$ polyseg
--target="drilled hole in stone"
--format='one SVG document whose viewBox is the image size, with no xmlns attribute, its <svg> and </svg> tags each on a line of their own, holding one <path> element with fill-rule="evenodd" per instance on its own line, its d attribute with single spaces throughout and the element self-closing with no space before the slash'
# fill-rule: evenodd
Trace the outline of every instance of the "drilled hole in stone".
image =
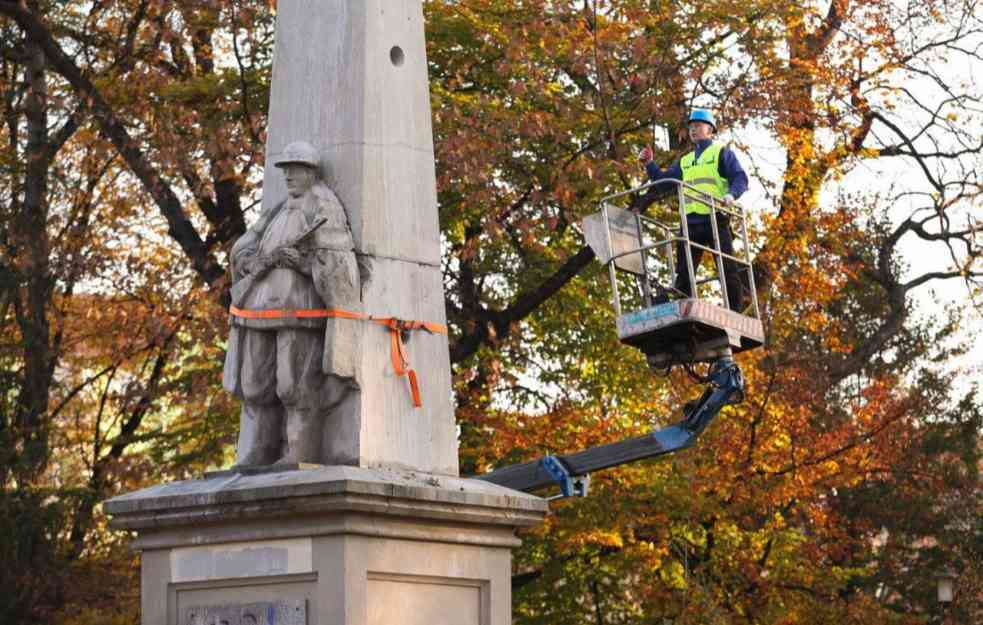
<svg viewBox="0 0 983 625">
<path fill-rule="evenodd" d="M 402 49 L 398 46 L 393 46 L 390 51 L 390 58 L 393 65 L 398 67 L 402 65 L 405 59 L 405 55 Z"/>
</svg>

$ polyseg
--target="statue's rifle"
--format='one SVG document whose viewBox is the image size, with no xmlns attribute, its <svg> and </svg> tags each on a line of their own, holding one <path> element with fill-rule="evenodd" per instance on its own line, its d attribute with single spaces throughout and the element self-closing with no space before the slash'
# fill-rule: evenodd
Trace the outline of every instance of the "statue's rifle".
<svg viewBox="0 0 983 625">
<path fill-rule="evenodd" d="M 252 289 L 256 281 L 267 272 L 260 269 L 242 278 L 234 283 L 231 288 L 231 300 L 235 306 L 241 305 L 246 296 Z M 277 252 L 283 249 L 295 247 L 309 237 L 328 220 L 324 215 L 316 219 L 305 231 L 293 239 L 277 247 L 267 257 L 271 258 L 275 256 Z"/>
</svg>

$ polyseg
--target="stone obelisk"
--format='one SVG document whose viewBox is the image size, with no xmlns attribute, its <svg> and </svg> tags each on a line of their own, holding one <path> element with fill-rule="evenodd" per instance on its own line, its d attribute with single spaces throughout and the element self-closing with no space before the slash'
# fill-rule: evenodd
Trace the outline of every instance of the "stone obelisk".
<svg viewBox="0 0 983 625">
<path fill-rule="evenodd" d="M 113 528 L 137 532 L 133 547 L 141 552 L 141 604 L 143 625 L 261 625 L 506 625 L 510 623 L 511 549 L 519 544 L 514 530 L 540 522 L 547 509 L 543 500 L 489 483 L 459 478 L 447 339 L 442 333 L 411 332 L 405 351 L 419 379 L 421 407 L 414 406 L 406 377 L 397 375 L 392 360 L 392 334 L 383 326 L 369 322 L 356 324 L 358 405 L 349 416 L 358 432 L 348 465 L 289 470 L 231 470 L 195 480 L 163 484 L 117 497 L 103 504 Z M 289 142 L 308 141 L 320 155 L 321 173 L 347 211 L 361 269 L 361 311 L 373 316 L 445 324 L 422 0 L 279 0 L 263 205 L 279 201 L 287 192 L 273 165 Z"/>
<path fill-rule="evenodd" d="M 272 164 L 291 141 L 306 140 L 320 150 L 324 178 L 339 197 L 349 216 L 362 271 L 362 312 L 373 316 L 445 324 L 431 119 L 423 18 L 420 0 L 287 0 L 279 2 L 263 194 L 265 208 L 286 194 L 283 178 Z M 361 398 L 358 414 L 344 417 L 357 419 L 359 467 L 400 467 L 447 475 L 458 475 L 456 433 L 453 415 L 447 336 L 420 331 L 407 334 L 406 355 L 419 380 L 421 407 L 414 407 L 407 378 L 395 375 L 390 332 L 380 325 L 359 324 L 360 362 L 357 375 Z"/>
</svg>

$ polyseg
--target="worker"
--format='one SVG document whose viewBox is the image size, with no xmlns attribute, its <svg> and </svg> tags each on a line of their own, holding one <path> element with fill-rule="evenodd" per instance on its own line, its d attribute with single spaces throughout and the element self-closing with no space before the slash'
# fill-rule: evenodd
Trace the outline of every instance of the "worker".
<svg viewBox="0 0 983 625">
<path fill-rule="evenodd" d="M 718 199 L 724 207 L 733 208 L 736 200 L 748 189 L 748 178 L 733 151 L 727 147 L 712 141 L 717 129 L 712 112 L 701 109 L 693 109 L 688 121 L 689 136 L 695 148 L 665 170 L 661 170 L 654 161 L 652 146 L 645 146 L 639 157 L 652 181 L 664 179 L 678 179 Z M 714 242 L 710 218 L 711 210 L 707 204 L 688 197 L 685 203 L 685 211 L 690 241 L 714 249 Z M 725 257 L 723 261 L 729 308 L 741 312 L 745 306 L 745 296 L 741 271 L 737 263 Z M 676 247 L 676 265 L 675 289 L 693 297 L 685 257 L 685 246 L 681 240 Z M 719 210 L 719 203 L 716 215 L 721 252 L 733 256 L 733 237 L 728 213 Z M 694 272 L 699 265 L 704 250 L 691 246 Z M 656 301 L 661 304 L 669 301 L 664 292 Z"/>
</svg>

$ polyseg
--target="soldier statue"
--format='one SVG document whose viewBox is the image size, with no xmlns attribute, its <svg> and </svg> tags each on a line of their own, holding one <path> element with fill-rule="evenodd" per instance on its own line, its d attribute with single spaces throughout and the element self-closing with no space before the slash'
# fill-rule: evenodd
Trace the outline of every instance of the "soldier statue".
<svg viewBox="0 0 983 625">
<path fill-rule="evenodd" d="M 242 401 L 236 465 L 357 464 L 357 408 L 360 393 L 356 381 L 358 321 L 342 316 L 338 312 L 360 312 L 360 279 L 351 229 L 346 212 L 334 193 L 320 178 L 318 150 L 304 140 L 290 143 L 273 163 L 285 175 L 287 198 L 262 213 L 256 223 L 236 242 L 231 251 L 232 285 L 231 328 L 223 375 L 223 386 Z"/>
</svg>

